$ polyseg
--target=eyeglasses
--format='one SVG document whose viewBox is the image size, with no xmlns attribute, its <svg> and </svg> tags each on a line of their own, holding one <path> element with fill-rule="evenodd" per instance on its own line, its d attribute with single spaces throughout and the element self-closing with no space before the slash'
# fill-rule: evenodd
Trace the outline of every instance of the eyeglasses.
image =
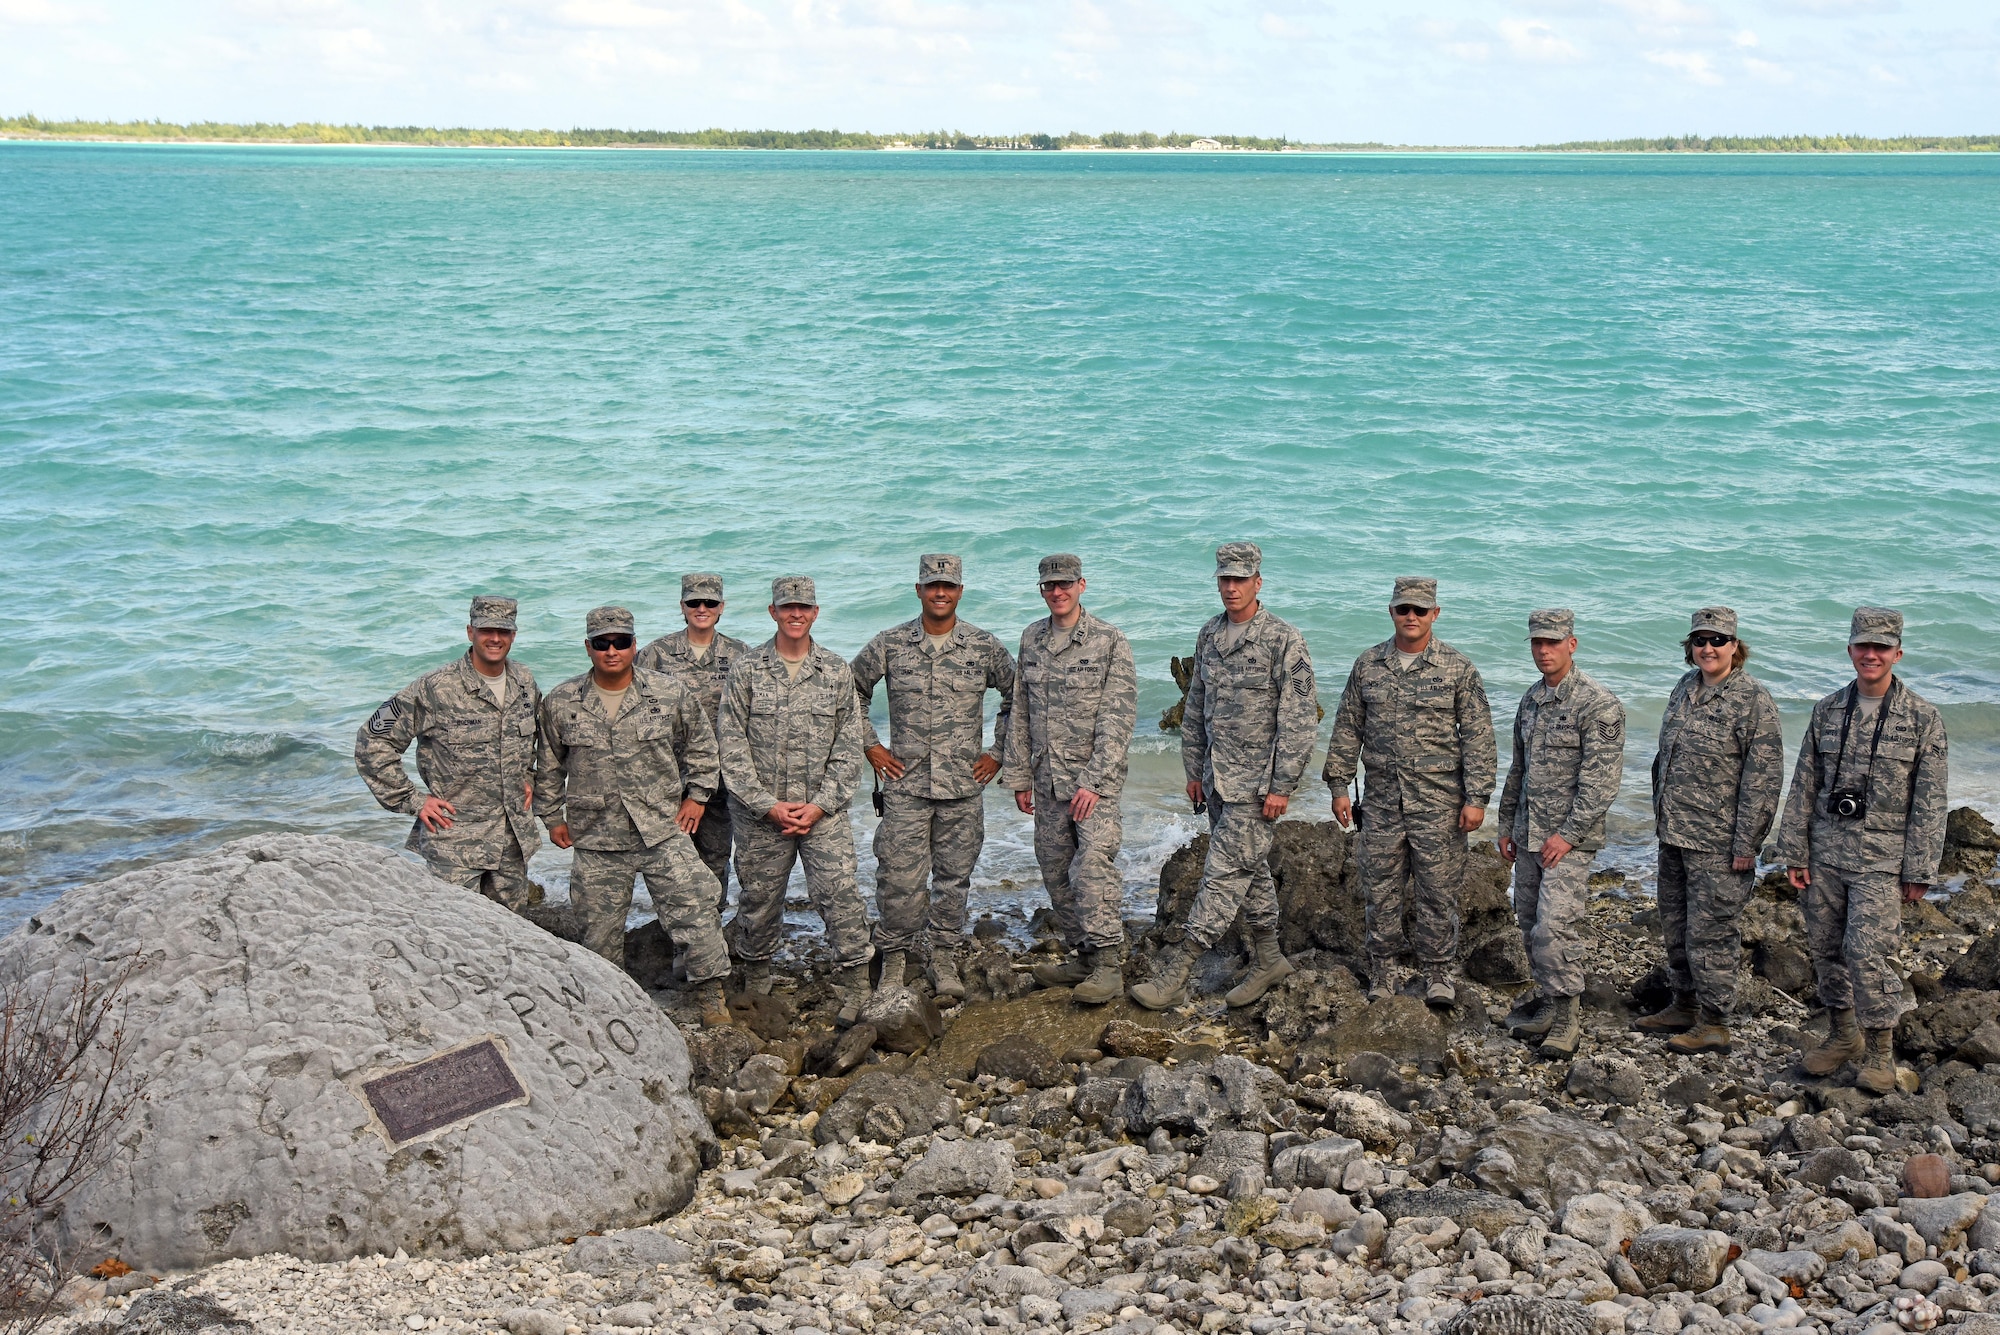
<svg viewBox="0 0 2000 1335">
<path fill-rule="evenodd" d="M 1398 616 L 1421 616 L 1427 614 L 1434 609 L 1407 604 L 1399 604 L 1391 608 L 1392 614 Z"/>
<path fill-rule="evenodd" d="M 590 637 L 587 642 L 590 648 L 598 653 L 614 650 L 623 650 L 631 648 L 635 642 L 635 637 L 627 632 Z"/>
<path fill-rule="evenodd" d="M 1074 588 L 1076 581 L 1070 580 L 1053 580 L 1041 582 L 1040 587 L 1043 592 L 1064 591 Z"/>
<path fill-rule="evenodd" d="M 721 606 L 721 601 L 710 599 L 687 599 L 683 601 L 683 606 L 700 609 L 713 609 Z"/>
<path fill-rule="evenodd" d="M 1707 648 L 1721 648 L 1734 642 L 1733 637 L 1710 633 L 1690 635 L 1690 642 L 1694 647 Z"/>
</svg>

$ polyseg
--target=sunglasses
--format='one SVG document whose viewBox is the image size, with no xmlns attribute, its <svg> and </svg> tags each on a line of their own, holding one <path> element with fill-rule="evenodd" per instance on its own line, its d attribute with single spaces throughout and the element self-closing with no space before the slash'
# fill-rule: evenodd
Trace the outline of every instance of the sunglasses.
<svg viewBox="0 0 2000 1335">
<path fill-rule="evenodd" d="M 1400 604 L 1391 608 L 1392 614 L 1398 616 L 1419 616 L 1426 615 L 1434 609 L 1407 604 Z"/>
<path fill-rule="evenodd" d="M 713 609 L 721 606 L 721 601 L 710 599 L 687 599 L 683 601 L 684 606 L 701 609 Z"/>
<path fill-rule="evenodd" d="M 1047 592 L 1072 589 L 1077 581 L 1069 580 L 1053 580 L 1040 583 L 1041 591 Z"/>
<path fill-rule="evenodd" d="M 1733 637 L 1710 633 L 1696 634 L 1690 636 L 1690 641 L 1693 646 L 1704 648 L 1721 648 L 1734 642 Z"/>
<path fill-rule="evenodd" d="M 598 652 L 630 649 L 636 641 L 632 634 L 617 633 L 588 638 L 587 643 L 591 649 Z"/>
</svg>

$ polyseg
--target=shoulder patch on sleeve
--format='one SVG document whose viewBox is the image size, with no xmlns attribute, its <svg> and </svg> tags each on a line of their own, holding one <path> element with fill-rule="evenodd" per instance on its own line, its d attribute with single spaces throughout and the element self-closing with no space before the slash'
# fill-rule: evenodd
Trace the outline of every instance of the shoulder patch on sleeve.
<svg viewBox="0 0 2000 1335">
<path fill-rule="evenodd" d="M 369 733 L 374 736 L 385 737 L 393 732 L 396 722 L 403 712 L 403 707 L 398 697 L 391 697 L 380 706 L 371 717 L 366 726 Z"/>
<path fill-rule="evenodd" d="M 1290 681 L 1295 692 L 1303 697 L 1312 695 L 1311 667 L 1304 659 L 1295 662 L 1289 670 Z"/>
<path fill-rule="evenodd" d="M 1608 742 L 1617 740 L 1622 730 L 1616 722 L 1610 721 L 1600 721 L 1595 726 L 1601 740 Z"/>
</svg>

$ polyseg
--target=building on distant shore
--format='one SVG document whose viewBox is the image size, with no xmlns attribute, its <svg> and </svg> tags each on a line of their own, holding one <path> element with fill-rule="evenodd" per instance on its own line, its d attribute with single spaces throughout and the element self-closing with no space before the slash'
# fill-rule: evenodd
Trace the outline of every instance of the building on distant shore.
<svg viewBox="0 0 2000 1335">
<path fill-rule="evenodd" d="M 1220 151 L 1223 146 L 1220 142 L 1212 138 L 1197 138 L 1189 145 L 1190 149 L 1196 151 Z"/>
</svg>

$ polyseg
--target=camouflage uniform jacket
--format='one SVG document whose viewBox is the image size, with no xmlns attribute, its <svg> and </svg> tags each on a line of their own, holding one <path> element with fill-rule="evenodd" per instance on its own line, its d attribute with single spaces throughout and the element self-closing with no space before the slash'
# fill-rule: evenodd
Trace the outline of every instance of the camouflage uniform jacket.
<svg viewBox="0 0 2000 1335">
<path fill-rule="evenodd" d="M 1897 679 L 1881 708 L 1887 712 L 1871 772 L 1867 761 L 1876 726 L 1854 713 L 1840 776 L 1841 788 L 1867 788 L 1867 814 L 1860 820 L 1842 820 L 1830 814 L 1828 803 L 1841 744 L 1842 723 L 1852 685 L 1836 691 L 1817 702 L 1800 749 L 1781 826 L 1778 860 L 1792 867 L 1807 867 L 1816 863 L 1855 871 L 1890 872 L 1906 883 L 1933 884 L 1942 857 L 1947 811 L 1947 738 L 1939 711 Z"/>
<path fill-rule="evenodd" d="M 1107 798 L 1119 795 L 1127 774 L 1129 748 L 1136 722 L 1137 675 L 1129 642 L 1119 630 L 1085 610 L 1071 630 L 1059 630 L 1048 616 L 1031 624 L 1022 633 L 1007 745 L 1004 784 L 1015 792 L 1044 787 L 1065 802 L 1081 787 Z"/>
<path fill-rule="evenodd" d="M 1363 652 L 1353 664 L 1336 716 L 1321 777 L 1338 793 L 1345 790 L 1354 778 L 1357 762 L 1366 766 L 1369 792 L 1396 791 L 1404 811 L 1456 812 L 1464 806 L 1486 807 L 1494 790 L 1497 761 L 1491 710 L 1479 671 L 1465 655 L 1434 637 L 1407 670 L 1401 667 L 1393 639 Z"/>
<path fill-rule="evenodd" d="M 851 803 L 863 761 L 861 720 L 863 711 L 854 687 L 851 669 L 841 657 L 814 642 L 796 680 L 790 678 L 773 640 L 737 656 L 723 691 L 718 719 L 723 780 L 731 794 L 761 818 L 778 802 L 810 802 L 829 814 L 844 811 Z"/>
<path fill-rule="evenodd" d="M 919 618 L 880 633 L 851 662 L 861 712 L 864 749 L 882 744 L 868 712 L 877 682 L 887 681 L 892 754 L 906 766 L 905 775 L 892 786 L 915 795 L 935 799 L 964 798 L 982 790 L 971 774 L 973 765 L 983 752 L 983 700 L 988 688 L 999 692 L 1001 699 L 995 722 L 995 760 L 1003 758 L 1015 685 L 1014 662 L 997 637 L 960 619 L 943 648 L 934 654 Z"/>
<path fill-rule="evenodd" d="M 380 706 L 356 734 L 355 757 L 358 770 L 380 804 L 390 811 L 415 815 L 424 800 L 411 783 L 402 759 L 413 738 L 417 744 L 417 768 L 429 793 L 457 808 L 450 829 L 432 831 L 415 821 L 406 846 L 432 861 L 469 868 L 498 867 L 510 830 L 525 859 L 539 847 L 539 838 L 525 805 L 525 790 L 536 761 L 535 719 L 541 696 L 531 672 L 509 660 L 506 665 L 508 688 L 506 706 L 497 705 L 473 665 L 469 651 L 456 662 L 429 672 Z"/>
<path fill-rule="evenodd" d="M 632 830 L 647 848 L 658 846 L 675 834 L 678 806 L 684 797 L 706 803 L 720 779 L 715 731 L 687 686 L 662 674 L 635 668 L 627 696 L 615 719 L 607 718 L 587 672 L 562 683 L 544 698 L 540 713 L 541 758 L 535 781 L 535 814 L 551 827 L 567 823 L 577 847 L 606 850 L 632 849 Z M 618 817 L 621 807 L 631 825 Z"/>
<path fill-rule="evenodd" d="M 676 678 L 686 685 L 712 721 L 717 719 L 724 682 L 733 661 L 750 648 L 746 643 L 717 631 L 706 660 L 694 659 L 685 628 L 649 642 L 635 657 L 634 666 Z"/>
<path fill-rule="evenodd" d="M 1224 802 L 1249 802 L 1267 795 L 1289 797 L 1296 791 L 1318 736 L 1318 706 L 1315 677 L 1304 637 L 1292 626 L 1260 607 L 1226 651 L 1220 635 L 1229 624 L 1226 613 L 1217 613 L 1199 631 L 1183 717 L 1182 758 L 1187 780 L 1201 783 Z"/>
<path fill-rule="evenodd" d="M 1521 848 L 1537 852 L 1547 837 L 1557 834 L 1577 850 L 1596 851 L 1604 847 L 1606 814 L 1621 785 L 1625 713 L 1618 698 L 1579 669 L 1574 668 L 1553 691 L 1539 680 L 1521 699 L 1513 729 L 1513 752 L 1498 815 L 1499 828 Z"/>
<path fill-rule="evenodd" d="M 1652 772 L 1657 837 L 1661 843 L 1685 849 L 1741 857 L 1756 857 L 1776 815 L 1782 783 L 1783 750 L 1779 714 L 1768 689 L 1742 670 L 1732 671 L 1714 690 L 1705 690 L 1699 668 L 1687 672 L 1673 689 L 1663 717 Z"/>
</svg>

